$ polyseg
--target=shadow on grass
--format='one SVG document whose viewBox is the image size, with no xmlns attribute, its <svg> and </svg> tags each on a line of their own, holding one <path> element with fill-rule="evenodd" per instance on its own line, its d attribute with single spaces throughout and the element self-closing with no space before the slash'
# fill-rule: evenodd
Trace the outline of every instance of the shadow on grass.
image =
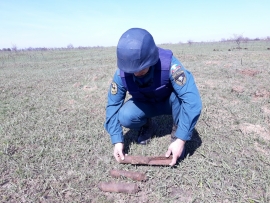
<svg viewBox="0 0 270 203">
<path fill-rule="evenodd" d="M 130 148 L 131 145 L 133 144 L 137 144 L 137 140 L 138 136 L 137 137 L 138 131 L 139 130 L 130 129 L 124 136 L 124 154 L 129 154 Z"/>
<path fill-rule="evenodd" d="M 202 142 L 201 138 L 198 132 L 195 127 L 195 129 L 193 131 L 191 140 L 187 141 L 185 145 L 186 147 L 185 158 L 187 155 L 192 156 L 197 149 L 201 146 Z"/>
<path fill-rule="evenodd" d="M 153 121 L 157 124 L 158 128 L 156 131 L 155 137 L 161 137 L 166 136 L 171 133 L 173 123 L 172 118 L 171 116 L 163 115 L 165 116 L 161 116 L 153 118 Z M 198 132 L 195 128 L 192 134 L 192 136 L 191 140 L 187 141 L 185 145 L 185 153 L 184 158 L 188 156 L 192 156 L 197 149 L 201 146 L 202 142 L 201 138 Z M 130 129 L 124 136 L 124 153 L 127 154 L 129 153 L 130 147 L 133 144 L 137 144 L 138 134 L 138 130 Z"/>
</svg>

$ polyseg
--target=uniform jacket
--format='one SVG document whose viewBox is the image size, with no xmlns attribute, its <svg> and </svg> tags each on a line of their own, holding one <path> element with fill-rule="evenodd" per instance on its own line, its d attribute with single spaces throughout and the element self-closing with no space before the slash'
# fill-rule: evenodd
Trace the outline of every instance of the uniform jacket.
<svg viewBox="0 0 270 203">
<path fill-rule="evenodd" d="M 111 86 L 108 92 L 108 100 L 106 108 L 106 120 L 104 126 L 108 133 L 110 134 L 112 143 L 114 144 L 119 142 L 123 142 L 123 133 L 121 125 L 118 119 L 118 112 L 124 103 L 127 91 L 132 95 L 133 99 L 137 99 L 141 101 L 150 102 L 158 102 L 169 97 L 173 90 L 181 101 L 181 112 L 179 115 L 179 120 L 177 129 L 175 135 L 182 140 L 188 140 L 191 138 L 191 134 L 199 117 L 202 106 L 201 99 L 192 74 L 187 70 L 183 66 L 178 59 L 173 56 L 171 51 L 162 49 L 159 48 L 160 59 L 158 64 L 154 65 L 154 75 L 156 76 L 151 86 L 145 89 L 137 87 L 133 79 L 133 74 L 126 74 L 117 69 L 114 75 L 112 84 L 117 85 L 117 92 L 112 94 L 112 88 L 116 88 Z"/>
</svg>

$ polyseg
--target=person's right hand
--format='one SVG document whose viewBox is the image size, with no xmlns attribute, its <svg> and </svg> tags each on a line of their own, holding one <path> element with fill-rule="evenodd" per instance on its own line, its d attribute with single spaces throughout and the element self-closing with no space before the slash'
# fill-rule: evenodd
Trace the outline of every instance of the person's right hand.
<svg viewBox="0 0 270 203">
<path fill-rule="evenodd" d="M 114 146 L 114 156 L 117 161 L 120 162 L 120 160 L 124 160 L 124 153 L 123 155 L 124 144 L 122 143 L 116 143 Z"/>
</svg>

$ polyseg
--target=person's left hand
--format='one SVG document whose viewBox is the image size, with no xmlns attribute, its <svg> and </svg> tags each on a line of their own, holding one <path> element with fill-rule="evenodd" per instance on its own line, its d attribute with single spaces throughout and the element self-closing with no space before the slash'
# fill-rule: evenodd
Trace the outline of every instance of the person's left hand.
<svg viewBox="0 0 270 203">
<path fill-rule="evenodd" d="M 176 164 L 177 160 L 181 155 L 184 148 L 185 142 L 185 141 L 178 138 L 175 141 L 170 144 L 167 151 L 165 155 L 167 157 L 169 157 L 171 154 L 172 152 L 173 157 L 171 163 L 168 165 L 172 166 Z"/>
</svg>

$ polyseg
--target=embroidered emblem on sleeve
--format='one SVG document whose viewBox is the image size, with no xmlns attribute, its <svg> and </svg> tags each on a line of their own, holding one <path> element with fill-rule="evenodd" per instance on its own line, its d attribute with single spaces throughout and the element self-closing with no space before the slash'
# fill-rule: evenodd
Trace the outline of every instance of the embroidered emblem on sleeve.
<svg viewBox="0 0 270 203">
<path fill-rule="evenodd" d="M 171 74 L 173 74 L 182 67 L 178 64 L 173 64 L 175 65 L 171 66 Z"/>
<path fill-rule="evenodd" d="M 117 95 L 118 88 L 116 83 L 114 82 L 112 82 L 111 85 L 111 94 L 115 95 L 116 93 Z"/>
<path fill-rule="evenodd" d="M 174 80 L 178 85 L 183 86 L 186 82 L 186 76 L 184 71 L 179 69 L 175 72 L 174 72 L 172 76 L 173 76 Z"/>
</svg>

